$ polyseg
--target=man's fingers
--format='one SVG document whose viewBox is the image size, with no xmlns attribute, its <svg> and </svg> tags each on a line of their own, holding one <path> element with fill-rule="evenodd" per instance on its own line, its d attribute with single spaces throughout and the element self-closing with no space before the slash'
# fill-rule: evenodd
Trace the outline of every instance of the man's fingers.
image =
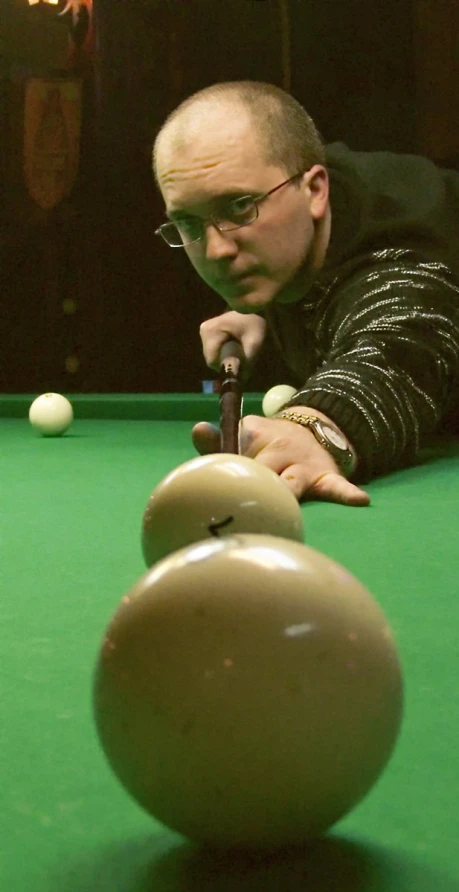
<svg viewBox="0 0 459 892">
<path fill-rule="evenodd" d="M 309 491 L 312 491 L 314 498 L 331 501 L 346 505 L 359 506 L 367 506 L 370 502 L 370 496 L 365 492 L 339 474 L 331 472 L 326 472 L 315 481 Z"/>
<path fill-rule="evenodd" d="M 229 311 L 219 316 L 205 321 L 200 325 L 200 333 L 205 361 L 208 366 L 218 371 L 220 367 L 220 354 L 222 346 L 227 340 L 235 339 L 241 343 L 245 357 L 244 372 L 253 364 L 263 344 L 267 329 L 267 323 L 264 318 L 255 314 L 242 314 L 235 311 Z"/>
<path fill-rule="evenodd" d="M 198 453 L 203 455 L 220 452 L 221 438 L 220 430 L 216 426 L 206 422 L 198 422 L 193 428 L 191 433 L 193 445 Z"/>
<path fill-rule="evenodd" d="M 332 459 L 327 455 L 322 455 L 322 449 L 313 442 L 314 451 L 309 460 L 286 463 L 286 448 L 290 444 L 283 438 L 277 437 L 268 444 L 263 445 L 264 439 L 262 431 L 252 428 L 247 423 L 241 426 L 242 453 L 269 467 L 278 474 L 299 501 L 314 499 L 328 501 L 350 506 L 367 506 L 370 502 L 370 496 L 337 472 Z M 207 422 L 200 422 L 192 428 L 192 438 L 196 451 L 202 455 L 221 452 L 221 436 L 219 428 Z M 329 464 L 329 468 L 324 470 L 324 462 Z"/>
<path fill-rule="evenodd" d="M 304 466 L 297 464 L 287 468 L 280 475 L 285 481 L 298 500 L 310 500 L 315 499 L 329 501 L 350 506 L 367 506 L 370 502 L 370 496 L 365 492 L 336 472 L 328 471 L 321 474 L 314 480 L 305 480 Z"/>
</svg>

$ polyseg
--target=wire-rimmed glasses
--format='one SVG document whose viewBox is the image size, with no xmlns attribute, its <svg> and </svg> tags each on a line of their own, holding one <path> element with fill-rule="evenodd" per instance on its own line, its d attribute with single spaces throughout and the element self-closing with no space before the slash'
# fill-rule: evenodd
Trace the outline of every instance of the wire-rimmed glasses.
<svg viewBox="0 0 459 892">
<path fill-rule="evenodd" d="M 259 212 L 258 207 L 260 203 L 284 186 L 304 175 L 304 170 L 292 176 L 264 194 L 258 196 L 246 195 L 229 200 L 220 213 L 212 215 L 205 220 L 195 216 L 185 216 L 174 221 L 164 223 L 155 231 L 155 235 L 160 235 L 170 247 L 185 247 L 202 239 L 206 227 L 210 222 L 220 232 L 231 231 L 252 224 L 258 218 Z"/>
</svg>

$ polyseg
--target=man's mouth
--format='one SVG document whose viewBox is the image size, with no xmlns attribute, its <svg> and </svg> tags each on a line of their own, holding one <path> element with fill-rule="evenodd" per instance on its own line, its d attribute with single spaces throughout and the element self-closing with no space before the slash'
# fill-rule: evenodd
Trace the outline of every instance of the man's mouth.
<svg viewBox="0 0 459 892">
<path fill-rule="evenodd" d="M 236 283 L 252 277 L 258 272 L 254 269 L 249 269 L 244 271 L 236 273 L 229 273 L 227 277 L 225 277 L 225 281 L 231 283 Z"/>
</svg>

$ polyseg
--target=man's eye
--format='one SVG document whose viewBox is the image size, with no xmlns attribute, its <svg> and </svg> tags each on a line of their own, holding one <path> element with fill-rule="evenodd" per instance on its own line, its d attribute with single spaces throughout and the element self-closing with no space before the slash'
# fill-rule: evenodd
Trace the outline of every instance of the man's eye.
<svg viewBox="0 0 459 892">
<path fill-rule="evenodd" d="M 227 205 L 227 213 L 231 216 L 236 218 L 245 216 L 253 212 L 254 202 L 252 196 L 244 196 L 233 200 Z"/>
<path fill-rule="evenodd" d="M 182 235 L 192 239 L 199 238 L 201 234 L 201 221 L 193 218 L 184 218 L 178 220 L 175 225 L 179 231 Z"/>
</svg>

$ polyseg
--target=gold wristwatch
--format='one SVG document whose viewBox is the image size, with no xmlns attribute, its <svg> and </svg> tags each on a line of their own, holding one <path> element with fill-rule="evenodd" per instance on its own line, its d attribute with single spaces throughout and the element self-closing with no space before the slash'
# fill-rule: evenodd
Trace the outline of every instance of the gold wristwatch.
<svg viewBox="0 0 459 892">
<path fill-rule="evenodd" d="M 287 420 L 293 422 L 310 429 L 317 440 L 330 454 L 333 458 L 338 466 L 343 476 L 348 477 L 353 471 L 355 467 L 355 461 L 353 453 L 348 442 L 340 430 L 339 430 L 329 422 L 323 420 L 316 416 L 303 414 L 290 409 L 286 409 L 276 414 L 276 418 Z"/>
</svg>

